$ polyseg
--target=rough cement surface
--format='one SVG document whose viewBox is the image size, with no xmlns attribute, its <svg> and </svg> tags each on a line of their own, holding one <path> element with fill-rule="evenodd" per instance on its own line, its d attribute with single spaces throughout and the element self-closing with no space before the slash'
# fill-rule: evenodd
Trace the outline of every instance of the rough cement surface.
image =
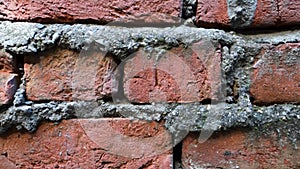
<svg viewBox="0 0 300 169">
<path fill-rule="evenodd" d="M 197 131 L 204 128 L 208 130 L 219 130 L 234 127 L 254 127 L 262 128 L 267 126 L 267 131 L 275 125 L 280 125 L 284 128 L 289 127 L 285 132 L 292 140 L 299 139 L 299 132 L 300 106 L 291 104 L 279 105 L 274 105 L 266 107 L 258 107 L 251 104 L 249 95 L 250 79 L 250 72 L 255 56 L 259 53 L 260 49 L 263 44 L 278 44 L 288 42 L 299 42 L 299 31 L 294 31 L 282 32 L 271 34 L 249 35 L 238 35 L 233 32 L 226 33 L 225 31 L 213 29 L 193 28 L 185 26 L 160 28 L 131 28 L 108 26 L 86 25 L 77 24 L 73 25 L 64 25 L 60 24 L 46 25 L 31 23 L 13 23 L 5 21 L 0 23 L 0 47 L 14 55 L 33 53 L 56 47 L 61 47 L 80 50 L 88 43 L 96 43 L 104 50 L 114 55 L 118 61 L 122 61 L 131 53 L 143 47 L 149 50 L 165 50 L 182 45 L 187 47 L 193 43 L 204 39 L 213 42 L 217 42 L 221 44 L 222 54 L 222 68 L 224 72 L 224 90 L 226 94 L 226 100 L 222 103 L 209 105 L 193 104 L 169 104 L 141 105 L 121 104 L 117 105 L 110 102 L 101 101 L 97 102 L 62 102 L 36 103 L 28 102 L 24 96 L 25 81 L 20 87 L 15 96 L 14 106 L 1 113 L 1 133 L 11 127 L 24 128 L 30 131 L 34 131 L 40 121 L 44 120 L 57 121 L 68 118 L 101 117 L 120 117 L 124 116 L 146 120 L 165 120 L 165 124 L 168 129 L 175 134 L 179 131 Z"/>
<path fill-rule="evenodd" d="M 245 38 L 251 40 L 255 41 L 254 42 L 263 44 L 263 43 L 275 45 L 286 43 L 296 43 L 300 41 L 300 30 L 291 30 L 287 31 L 275 32 L 272 33 L 264 34 L 246 35 Z"/>
</svg>

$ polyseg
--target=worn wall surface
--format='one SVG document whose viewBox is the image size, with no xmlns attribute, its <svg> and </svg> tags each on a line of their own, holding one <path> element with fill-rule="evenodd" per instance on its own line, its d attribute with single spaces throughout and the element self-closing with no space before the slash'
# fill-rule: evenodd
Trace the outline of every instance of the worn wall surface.
<svg viewBox="0 0 300 169">
<path fill-rule="evenodd" d="M 140 0 L 106 1 L 78 0 L 47 1 L 3 0 L 0 5 L 0 168 L 92 168 L 165 169 L 169 168 L 182 169 L 220 168 L 229 169 L 243 168 L 256 169 L 293 169 L 300 168 L 300 105 L 300 8 L 300 3 L 296 0 L 163 0 L 144 1 Z"/>
</svg>

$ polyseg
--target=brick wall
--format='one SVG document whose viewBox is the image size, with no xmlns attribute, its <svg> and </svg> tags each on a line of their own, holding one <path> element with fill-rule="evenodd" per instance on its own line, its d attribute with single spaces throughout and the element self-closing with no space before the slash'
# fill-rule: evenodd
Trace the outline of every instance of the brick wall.
<svg viewBox="0 0 300 169">
<path fill-rule="evenodd" d="M 0 168 L 110 168 L 193 169 L 206 168 L 293 169 L 300 168 L 299 140 L 300 136 L 300 15 L 300 3 L 295 0 L 234 0 L 230 1 L 220 0 L 162 0 L 144 1 L 132 0 L 114 1 L 71 0 L 53 1 L 18 1 L 4 0 L 0 4 Z"/>
</svg>

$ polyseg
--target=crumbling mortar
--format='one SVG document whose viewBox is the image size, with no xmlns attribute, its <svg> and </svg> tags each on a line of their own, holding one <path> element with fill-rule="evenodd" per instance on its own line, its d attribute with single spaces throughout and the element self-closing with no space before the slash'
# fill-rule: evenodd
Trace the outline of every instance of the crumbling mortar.
<svg viewBox="0 0 300 169">
<path fill-rule="evenodd" d="M 252 23 L 254 16 L 257 4 L 257 0 L 227 0 L 228 17 L 229 17 L 231 25 L 234 29 L 241 29 L 247 27 L 249 27 Z"/>
<path fill-rule="evenodd" d="M 181 12 L 180 17 L 184 19 L 188 19 L 191 18 L 195 19 L 196 16 L 197 4 L 198 3 L 197 0 L 181 0 Z"/>
<path fill-rule="evenodd" d="M 233 32 L 227 33 L 221 30 L 211 29 L 194 28 L 183 26 L 175 28 L 127 28 L 91 25 L 82 25 L 78 24 L 74 25 L 45 25 L 30 23 L 13 23 L 5 21 L 0 23 L 0 28 L 3 26 L 9 27 L 12 33 L 9 37 L 5 29 L 0 29 L 0 35 L 4 35 L 0 43 L 4 49 L 16 54 L 27 54 L 45 50 L 48 48 L 58 46 L 73 49 L 80 51 L 85 43 L 97 43 L 103 50 L 113 54 L 120 61 L 126 59 L 128 55 L 142 47 L 146 50 L 165 50 L 182 45 L 187 47 L 193 43 L 201 40 L 206 39 L 212 42 L 220 42 L 223 56 L 221 65 L 226 77 L 226 81 L 227 97 L 233 97 L 233 83 L 238 83 L 237 91 L 239 96 L 234 102 L 228 101 L 236 98 L 230 98 L 226 101 L 233 104 L 222 103 L 207 105 L 203 105 L 199 103 L 187 104 L 162 104 L 144 105 L 116 104 L 102 101 L 96 102 L 59 102 L 37 103 L 30 102 L 25 99 L 25 86 L 24 79 L 15 96 L 14 105 L 1 114 L 0 126 L 2 133 L 11 127 L 24 128 L 29 131 L 35 131 L 39 123 L 44 120 L 55 121 L 71 118 L 108 117 L 117 117 L 119 116 L 151 121 L 154 120 L 159 121 L 164 119 L 166 128 L 175 135 L 183 131 L 199 131 L 204 129 L 219 130 L 235 127 L 263 128 L 275 124 L 281 119 L 288 124 L 295 124 L 299 123 L 300 115 L 300 106 L 291 104 L 275 105 L 264 107 L 260 107 L 252 105 L 249 94 L 251 65 L 253 64 L 255 56 L 261 51 L 262 43 L 277 44 L 284 42 L 298 42 L 300 36 L 294 38 L 294 35 L 298 35 L 299 31 L 286 32 L 269 35 L 238 35 Z M 299 125 L 285 125 L 289 126 L 286 133 L 292 141 L 299 140 Z M 17 27 L 24 24 L 29 30 Z M 208 117 L 215 119 L 207 121 Z M 279 127 L 284 125 L 280 123 Z"/>
</svg>

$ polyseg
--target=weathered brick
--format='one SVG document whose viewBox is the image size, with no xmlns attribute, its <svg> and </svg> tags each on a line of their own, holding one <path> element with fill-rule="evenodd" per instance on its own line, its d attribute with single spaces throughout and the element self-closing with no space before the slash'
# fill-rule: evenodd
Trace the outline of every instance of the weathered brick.
<svg viewBox="0 0 300 169">
<path fill-rule="evenodd" d="M 288 1 L 282 0 L 258 0 L 255 8 L 255 3 L 245 2 L 238 3 L 238 0 L 236 3 L 240 7 L 231 6 L 228 2 L 230 1 L 224 0 L 211 1 L 205 0 L 199 0 L 198 3 L 196 18 L 198 26 L 206 26 L 215 27 L 219 26 L 228 27 L 241 27 L 245 28 L 258 27 L 283 26 L 292 25 L 299 25 L 300 21 L 299 16 L 300 5 L 299 1 L 295 0 Z M 236 13 L 234 16 L 230 16 L 229 11 Z M 256 10 L 250 10 L 250 5 L 254 5 L 251 8 Z M 238 21 L 235 23 L 236 18 Z M 234 0 L 230 2 L 235 2 Z"/>
<path fill-rule="evenodd" d="M 78 52 L 65 49 L 56 49 L 36 55 L 26 56 L 25 59 L 25 65 L 26 89 L 27 99 L 36 101 L 41 100 L 60 100 L 64 101 L 75 100 L 91 100 L 104 97 L 105 96 L 110 95 L 111 91 L 110 78 L 110 72 L 114 64 L 111 57 L 104 57 L 104 54 L 100 52 L 94 52 L 78 53 Z"/>
<path fill-rule="evenodd" d="M 299 14 L 300 6 L 300 1 L 296 0 L 291 0 L 287 1 L 285 0 L 280 0 L 279 2 L 278 0 L 279 9 L 279 13 L 281 24 L 292 24 L 299 25 L 300 19 L 300 12 Z"/>
<path fill-rule="evenodd" d="M 16 61 L 13 57 L 13 56 L 6 52 L 2 51 L 0 51 L 0 72 L 16 73 L 17 71 Z"/>
<path fill-rule="evenodd" d="M 218 45 L 214 45 L 208 41 L 203 41 L 196 43 L 190 48 L 186 49 L 179 47 L 166 51 L 166 53 L 159 56 L 157 53 L 153 52 L 149 58 L 149 54 L 142 50 L 140 50 L 136 53 L 128 60 L 126 62 L 124 68 L 124 92 L 129 101 L 138 103 L 161 102 L 193 102 L 202 101 L 206 99 L 218 99 L 218 91 L 220 91 L 221 72 L 220 68 L 221 56 Z"/>
<path fill-rule="evenodd" d="M 18 83 L 19 83 L 18 79 L 18 75 L 17 74 L 9 73 L 5 73 L 1 72 L 0 75 L 0 106 L 2 105 L 9 104 L 11 103 L 14 97 L 14 95 L 18 87 Z"/>
<path fill-rule="evenodd" d="M 275 25 L 280 22 L 280 18 L 278 12 L 277 5 L 277 1 L 273 0 L 265 0 L 267 1 L 258 0 L 257 3 L 256 9 L 253 22 L 253 25 L 260 26 L 270 26 Z"/>
<path fill-rule="evenodd" d="M 81 168 L 85 169 L 102 168 L 142 168 L 165 169 L 172 167 L 172 150 L 160 151 L 163 146 L 168 146 L 171 142 L 171 138 L 161 124 L 154 122 L 132 122 L 126 119 L 77 119 L 75 120 L 66 120 L 57 125 L 52 123 L 43 123 L 34 134 L 15 132 L 4 137 L 0 137 L 0 148 L 1 152 L 0 165 L 14 166 L 18 168 Z M 157 144 L 153 141 L 158 141 Z"/>
<path fill-rule="evenodd" d="M 15 93 L 18 87 L 19 79 L 18 75 L 16 73 L 17 71 L 16 66 L 16 62 L 13 57 L 13 56 L 8 53 L 4 51 L 0 51 L 0 106 L 3 105 L 11 103 L 13 99 Z"/>
<path fill-rule="evenodd" d="M 227 1 L 225 0 L 218 0 L 214 1 L 206 0 L 198 0 L 196 17 L 197 25 L 200 26 L 205 25 L 203 26 L 208 26 L 213 27 L 219 25 L 225 26 L 229 26 L 230 25 L 230 21 L 228 17 L 227 10 Z"/>
<path fill-rule="evenodd" d="M 253 25 L 256 26 L 264 26 L 285 25 L 299 25 L 300 21 L 300 15 L 298 11 L 300 10 L 300 5 L 299 1 L 295 0 L 288 0 L 290 1 L 282 0 L 277 0 L 279 1 L 271 0 L 267 0 L 261 1 L 263 0 L 258 0 L 257 3 L 257 7 L 255 12 L 255 16 L 253 21 Z"/>
<path fill-rule="evenodd" d="M 119 1 L 115 0 L 111 1 L 100 0 L 102 1 L 84 0 L 80 0 L 76 1 L 70 0 L 51 0 L 41 1 L 37 0 L 29 1 L 23 0 L 19 1 L 5 0 L 5 2 L 1 3 L 0 6 L 1 13 L 0 18 L 3 19 L 23 21 L 51 22 L 94 22 L 107 23 L 119 18 L 123 18 L 132 15 L 137 15 L 146 14 L 151 12 L 155 12 L 175 16 L 179 16 L 180 1 L 176 0 L 166 0 L 162 1 L 158 0 L 150 1 L 142 0 L 125 0 Z"/>
<path fill-rule="evenodd" d="M 254 103 L 259 104 L 285 103 L 292 102 L 300 103 L 300 49 L 300 43 L 288 43 L 283 45 L 273 46 L 265 46 L 259 55 L 258 59 L 254 65 L 254 69 L 251 76 L 251 82 L 250 93 L 254 99 Z"/>
<path fill-rule="evenodd" d="M 299 168 L 300 152 L 286 140 L 279 143 L 278 138 L 266 137 L 255 138 L 247 130 L 238 130 L 236 129 L 231 131 L 216 133 L 204 143 L 199 143 L 198 138 L 199 134 L 191 134 L 183 141 L 182 156 L 182 161 L 184 168 L 231 168 L 260 169 L 278 168 L 287 169 Z"/>
</svg>

